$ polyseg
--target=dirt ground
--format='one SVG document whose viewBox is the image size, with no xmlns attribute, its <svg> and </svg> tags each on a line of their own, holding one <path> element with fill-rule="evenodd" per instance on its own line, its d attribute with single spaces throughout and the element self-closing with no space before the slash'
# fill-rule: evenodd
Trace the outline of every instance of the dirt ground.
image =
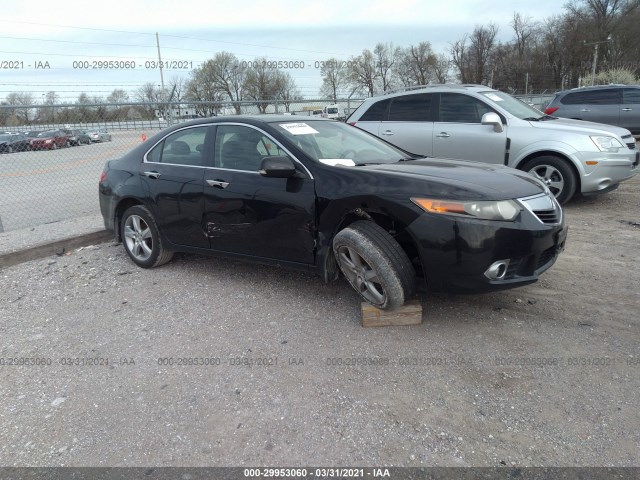
<svg viewBox="0 0 640 480">
<path fill-rule="evenodd" d="M 128 260 L 121 245 L 109 243 L 12 267 L 0 272 L 0 359 L 6 363 L 0 367 L 0 465 L 25 466 L 311 466 L 640 466 L 640 319 L 639 311 L 640 176 L 607 195 L 574 200 L 564 209 L 570 230 L 565 252 L 538 283 L 515 290 L 475 296 L 425 295 L 422 325 L 369 329 L 359 326 L 359 300 L 344 281 L 328 286 L 309 275 L 213 258 L 177 255 L 169 265 L 153 270 L 140 270 Z M 21 365 L 7 365 L 12 358 L 44 359 Z"/>
</svg>

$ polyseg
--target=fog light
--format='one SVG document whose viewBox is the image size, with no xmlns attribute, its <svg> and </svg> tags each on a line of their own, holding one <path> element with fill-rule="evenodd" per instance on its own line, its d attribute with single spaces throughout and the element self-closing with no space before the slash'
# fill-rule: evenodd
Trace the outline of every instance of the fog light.
<svg viewBox="0 0 640 480">
<path fill-rule="evenodd" d="M 487 278 L 491 280 L 501 280 L 505 277 L 509 263 L 509 259 L 505 260 L 495 261 L 484 273 Z"/>
</svg>

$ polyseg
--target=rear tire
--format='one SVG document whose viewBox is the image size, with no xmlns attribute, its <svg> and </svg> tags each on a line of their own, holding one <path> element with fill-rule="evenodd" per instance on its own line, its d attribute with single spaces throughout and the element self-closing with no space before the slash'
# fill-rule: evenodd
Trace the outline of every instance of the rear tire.
<svg viewBox="0 0 640 480">
<path fill-rule="evenodd" d="M 390 234 L 372 221 L 357 221 L 342 230 L 334 237 L 333 244 L 334 255 L 341 270 L 351 285 L 364 300 L 381 309 L 390 309 L 402 306 L 415 292 L 415 271 L 407 255 Z"/>
<path fill-rule="evenodd" d="M 151 212 L 146 207 L 139 205 L 135 205 L 126 210 L 122 218 L 121 225 L 121 237 L 125 250 L 134 263 L 143 268 L 153 268 L 164 264 L 170 261 L 173 256 L 173 252 L 168 250 L 163 246 L 159 230 Z"/>
<path fill-rule="evenodd" d="M 554 195 L 559 203 L 563 204 L 569 201 L 573 196 L 576 190 L 578 183 L 577 175 L 567 161 L 555 156 L 540 156 L 526 163 L 522 169 L 544 182 Z"/>
</svg>

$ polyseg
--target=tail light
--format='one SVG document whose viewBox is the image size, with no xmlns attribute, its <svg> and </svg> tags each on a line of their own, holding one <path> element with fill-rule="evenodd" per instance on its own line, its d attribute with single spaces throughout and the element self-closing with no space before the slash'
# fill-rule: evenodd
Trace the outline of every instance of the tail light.
<svg viewBox="0 0 640 480">
<path fill-rule="evenodd" d="M 99 183 L 103 183 L 107 178 L 107 173 L 106 171 L 102 171 L 99 178 Z"/>
<path fill-rule="evenodd" d="M 559 107 L 547 107 L 544 112 L 547 115 L 551 115 L 558 110 Z"/>
<path fill-rule="evenodd" d="M 356 123 L 358 122 L 347 122 L 347 124 L 352 126 L 356 126 Z"/>
</svg>

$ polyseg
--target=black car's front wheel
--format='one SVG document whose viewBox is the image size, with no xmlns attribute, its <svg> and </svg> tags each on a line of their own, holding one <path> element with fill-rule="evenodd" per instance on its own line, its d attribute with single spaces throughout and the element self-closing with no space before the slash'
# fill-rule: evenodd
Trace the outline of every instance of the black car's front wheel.
<svg viewBox="0 0 640 480">
<path fill-rule="evenodd" d="M 415 272 L 407 255 L 390 234 L 372 221 L 357 221 L 342 230 L 333 239 L 333 249 L 339 267 L 351 285 L 360 295 L 363 299 L 381 309 L 395 308 L 403 305 L 415 291 Z"/>
<path fill-rule="evenodd" d="M 150 268 L 159 266 L 170 261 L 173 256 L 173 252 L 166 249 L 162 244 L 158 228 L 154 219 L 151 213 L 146 207 L 138 205 L 128 208 L 123 216 L 121 223 L 121 237 L 126 251 L 130 258 L 139 266 L 145 268 Z"/>
</svg>

